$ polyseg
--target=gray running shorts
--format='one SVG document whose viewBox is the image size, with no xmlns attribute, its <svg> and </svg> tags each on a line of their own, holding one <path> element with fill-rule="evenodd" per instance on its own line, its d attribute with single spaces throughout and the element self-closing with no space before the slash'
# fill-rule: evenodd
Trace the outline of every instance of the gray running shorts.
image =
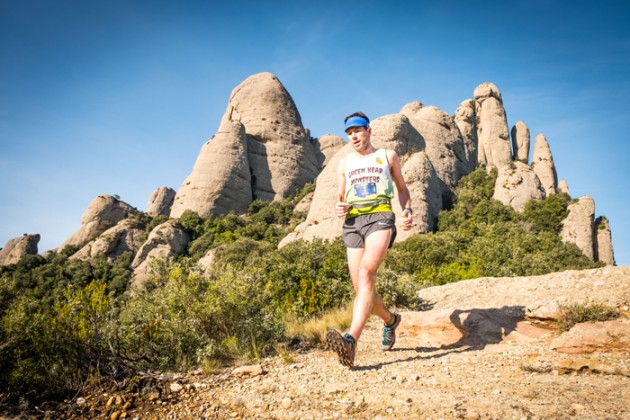
<svg viewBox="0 0 630 420">
<path fill-rule="evenodd" d="M 364 248 L 365 244 L 365 239 L 370 233 L 382 230 L 391 229 L 393 230 L 390 242 L 389 247 L 393 245 L 397 232 L 395 225 L 395 216 L 393 212 L 381 212 L 361 215 L 345 220 L 343 227 L 343 241 L 347 248 Z"/>
</svg>

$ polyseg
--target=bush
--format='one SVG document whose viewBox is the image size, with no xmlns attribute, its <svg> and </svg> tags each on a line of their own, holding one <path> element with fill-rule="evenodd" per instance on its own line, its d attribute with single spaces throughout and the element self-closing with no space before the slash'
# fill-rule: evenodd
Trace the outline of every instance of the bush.
<svg viewBox="0 0 630 420">
<path fill-rule="evenodd" d="M 599 303 L 595 302 L 583 304 L 572 304 L 560 307 L 560 315 L 558 319 L 558 325 L 561 331 L 569 331 L 576 323 L 591 322 L 600 322 L 618 318 L 621 313 L 617 308 Z"/>
</svg>

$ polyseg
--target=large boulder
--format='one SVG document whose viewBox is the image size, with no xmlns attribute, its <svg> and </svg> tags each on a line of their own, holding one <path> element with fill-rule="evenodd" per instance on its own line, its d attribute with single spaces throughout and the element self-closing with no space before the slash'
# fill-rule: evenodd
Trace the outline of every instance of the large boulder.
<svg viewBox="0 0 630 420">
<path fill-rule="evenodd" d="M 466 168 L 468 174 L 476 169 L 478 161 L 478 148 L 477 125 L 476 118 L 477 120 L 477 107 L 474 100 L 469 99 L 462 102 L 456 110 L 453 119 L 460 131 L 464 144 Z"/>
<path fill-rule="evenodd" d="M 147 204 L 147 214 L 153 217 L 160 215 L 168 216 L 170 214 L 176 193 L 171 187 L 161 186 L 150 194 Z"/>
<path fill-rule="evenodd" d="M 502 97 L 497 87 L 493 83 L 485 82 L 476 87 L 474 94 L 474 98 L 477 103 L 478 131 L 477 135 L 478 139 L 478 161 L 479 165 L 484 165 L 488 168 L 500 168 L 510 163 L 512 157 L 506 113 L 502 101 Z"/>
<path fill-rule="evenodd" d="M 468 345 L 478 346 L 506 341 L 528 341 L 556 337 L 554 333 L 535 320 L 559 320 L 563 313 L 562 307 L 577 303 L 598 302 L 608 306 L 621 307 L 627 305 L 627 298 L 630 292 L 630 267 L 607 267 L 587 270 L 573 270 L 537 276 L 502 278 L 480 278 L 421 289 L 418 294 L 427 310 L 407 313 L 398 331 L 409 346 L 457 348 Z M 628 319 L 594 324 L 579 324 L 567 335 L 551 342 L 554 348 L 583 348 L 588 342 L 588 347 L 603 351 L 628 350 Z"/>
<path fill-rule="evenodd" d="M 40 240 L 40 234 L 24 234 L 23 236 L 10 239 L 0 251 L 0 266 L 4 266 L 16 263 L 26 255 L 34 255 L 38 254 L 38 243 Z"/>
<path fill-rule="evenodd" d="M 401 114 L 406 116 L 412 125 L 422 137 L 425 143 L 425 150 L 436 172 L 446 187 L 445 195 L 451 195 L 460 178 L 468 173 L 471 166 L 464 146 L 464 141 L 461 136 L 461 132 L 451 117 L 445 112 L 434 106 L 424 106 L 417 101 L 404 106 L 401 110 Z"/>
<path fill-rule="evenodd" d="M 314 140 L 313 144 L 316 154 L 319 169 L 325 167 L 333 156 L 347 143 L 341 138 L 332 134 L 327 134 L 318 137 Z"/>
<path fill-rule="evenodd" d="M 564 242 L 575 244 L 590 260 L 595 260 L 594 247 L 594 224 L 595 204 L 593 198 L 589 196 L 583 196 L 577 201 L 569 204 L 568 209 L 569 212 L 562 224 L 561 237 Z"/>
<path fill-rule="evenodd" d="M 547 195 L 553 194 L 557 192 L 558 182 L 556 170 L 552 154 L 547 140 L 544 134 L 538 134 L 535 139 L 533 156 L 532 161 L 532 166 L 539 178 Z"/>
<path fill-rule="evenodd" d="M 493 198 L 513 208 L 518 212 L 522 212 L 529 201 L 533 199 L 545 199 L 545 192 L 538 177 L 531 167 L 520 161 L 515 161 L 510 165 L 504 166 L 498 170 L 498 175 L 495 184 L 495 188 Z"/>
<path fill-rule="evenodd" d="M 155 227 L 150 233 L 147 240 L 141 247 L 137 253 L 131 265 L 134 270 L 134 272 L 131 284 L 134 288 L 140 286 L 149 278 L 152 273 L 152 267 L 151 265 L 153 260 L 165 260 L 176 257 L 184 252 L 191 239 L 189 235 L 179 223 L 175 220 L 169 220 Z"/>
<path fill-rule="evenodd" d="M 170 216 L 177 219 L 187 210 L 195 211 L 201 217 L 225 214 L 231 211 L 239 213 L 245 212 L 252 201 L 252 181 L 248 156 L 248 139 L 243 126 L 239 121 L 223 120 L 218 131 L 202 148 L 191 173 L 183 182 L 175 197 Z"/>
<path fill-rule="evenodd" d="M 91 201 L 86 210 L 83 214 L 80 228 L 71 235 L 59 248 L 61 250 L 67 246 L 75 246 L 82 247 L 90 241 L 94 239 L 107 229 L 116 225 L 117 223 L 133 214 L 139 213 L 136 209 L 115 197 L 108 195 L 99 195 Z"/>
<path fill-rule="evenodd" d="M 625 319 L 611 320 L 603 322 L 589 322 L 577 324 L 566 333 L 554 339 L 551 344 L 551 347 L 559 352 L 573 354 L 579 353 L 610 352 L 616 351 L 626 353 L 630 352 L 630 319 Z"/>
<path fill-rule="evenodd" d="M 115 226 L 105 231 L 94 240 L 89 242 L 78 251 L 70 257 L 73 259 L 89 260 L 101 256 L 106 256 L 110 261 L 126 252 L 131 252 L 135 255 L 142 245 L 142 239 L 145 229 L 144 225 L 138 221 L 133 219 L 124 219 Z"/>
<path fill-rule="evenodd" d="M 596 231 L 595 240 L 595 260 L 598 261 L 603 262 L 608 265 L 615 265 L 615 261 L 613 248 L 611 231 L 608 219 L 606 217 L 600 216 L 595 221 L 595 233 Z"/>
<path fill-rule="evenodd" d="M 512 128 L 511 133 L 512 140 L 513 156 L 514 160 L 519 160 L 528 164 L 529 160 L 530 143 L 531 139 L 529 128 L 524 122 L 519 120 Z"/>
<path fill-rule="evenodd" d="M 311 142 L 309 131 L 303 127 L 300 114 L 293 100 L 276 76 L 270 73 L 260 73 L 249 77 L 232 91 L 223 121 L 238 121 L 244 126 L 248 142 L 248 159 L 250 167 L 253 199 L 280 200 L 289 196 L 316 178 L 320 170 L 315 151 Z"/>
<path fill-rule="evenodd" d="M 400 157 L 403 173 L 410 191 L 412 204 L 414 211 L 414 225 L 411 231 L 404 232 L 400 229 L 396 241 L 401 241 L 415 233 L 424 233 L 433 229 L 438 212 L 442 209 L 441 200 L 443 185 L 424 150 L 424 140 L 410 123 L 408 118 L 401 114 L 391 114 L 372 120 L 372 142 L 375 147 L 395 150 Z M 316 187 L 311 205 L 306 220 L 296 227 L 294 231 L 282 240 L 281 247 L 297 239 L 310 241 L 317 237 L 324 239 L 332 239 L 341 236 L 343 220 L 335 216 L 334 209 L 338 181 L 337 174 L 339 161 L 354 150 L 348 143 L 333 157 L 317 179 Z M 396 195 L 393 201 L 393 212 L 400 218 L 402 213 Z"/>
</svg>

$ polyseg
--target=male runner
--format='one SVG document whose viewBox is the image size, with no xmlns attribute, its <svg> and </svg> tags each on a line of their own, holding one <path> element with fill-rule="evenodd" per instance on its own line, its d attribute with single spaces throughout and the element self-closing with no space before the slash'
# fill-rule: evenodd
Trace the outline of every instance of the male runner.
<svg viewBox="0 0 630 420">
<path fill-rule="evenodd" d="M 402 174 L 400 162 L 395 151 L 375 148 L 371 142 L 371 129 L 368 116 L 360 112 L 348 116 L 344 121 L 346 133 L 354 151 L 339 162 L 338 171 L 338 200 L 335 207 L 337 217 L 345 217 L 343 228 L 343 239 L 347 249 L 348 266 L 355 293 L 352 322 L 350 330 L 342 336 L 337 330 L 330 330 L 326 337 L 329 348 L 336 352 L 342 365 L 353 367 L 356 346 L 367 320 L 372 313 L 378 316 L 385 322 L 381 347 L 384 351 L 392 349 L 396 338 L 395 331 L 401 321 L 401 315 L 388 311 L 375 289 L 376 273 L 396 235 L 395 219 L 391 202 L 394 196 L 394 185 L 396 190 L 403 213 L 402 229 L 409 230 L 412 226 L 412 214 L 410 194 Z"/>
</svg>

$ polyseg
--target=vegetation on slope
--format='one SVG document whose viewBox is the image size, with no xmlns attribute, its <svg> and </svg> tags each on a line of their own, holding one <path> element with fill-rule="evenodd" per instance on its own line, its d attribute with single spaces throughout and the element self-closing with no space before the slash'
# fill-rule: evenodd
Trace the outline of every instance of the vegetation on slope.
<svg viewBox="0 0 630 420">
<path fill-rule="evenodd" d="M 278 250 L 278 242 L 306 216 L 291 212 L 297 202 L 312 188 L 312 184 L 291 199 L 272 203 L 254 201 L 247 214 L 204 218 L 188 211 L 179 221 L 194 237 L 186 253 L 175 260 L 155 262 L 154 275 L 142 291 L 125 294 L 130 277 L 132 255 L 124 254 L 112 261 L 101 258 L 90 261 L 68 259 L 76 249 L 66 249 L 47 257 L 29 256 L 14 265 L 0 269 L 0 402 L 20 396 L 28 400 L 63 396 L 99 379 L 126 377 L 136 369 L 187 369 L 196 365 L 207 369 L 234 359 L 257 359 L 276 350 L 279 344 L 290 339 L 286 326 L 306 321 L 347 304 L 353 297 L 345 261 L 345 249 L 340 239 L 334 241 L 294 242 Z M 566 216 L 569 197 L 561 194 L 530 203 L 521 215 L 491 198 L 496 175 L 480 169 L 461 180 L 455 207 L 440 214 L 437 232 L 416 236 L 392 248 L 379 275 L 378 289 L 388 305 L 414 307 L 418 288 L 482 276 L 514 276 L 535 275 L 567 269 L 582 269 L 600 266 L 588 260 L 574 245 L 563 244 L 558 235 L 561 220 Z M 195 263 L 210 250 L 215 255 L 211 269 L 203 273 Z M 166 218 L 137 216 L 148 232 Z"/>
</svg>

